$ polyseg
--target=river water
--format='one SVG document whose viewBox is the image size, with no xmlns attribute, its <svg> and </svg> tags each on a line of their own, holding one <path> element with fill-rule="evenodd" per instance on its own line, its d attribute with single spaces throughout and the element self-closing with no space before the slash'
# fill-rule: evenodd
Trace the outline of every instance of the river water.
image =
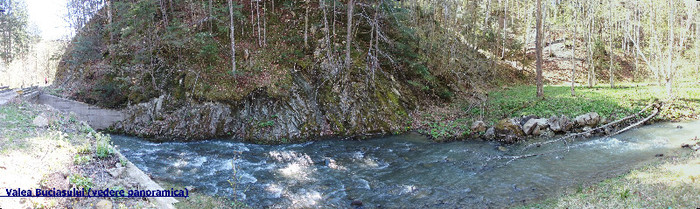
<svg viewBox="0 0 700 209">
<path fill-rule="evenodd" d="M 595 138 L 579 140 L 569 143 L 555 143 L 523 150 L 526 144 L 502 145 L 493 142 L 475 141 L 444 143 L 434 143 L 419 135 L 410 134 L 360 141 L 327 140 L 298 144 L 276 145 L 260 145 L 222 140 L 211 140 L 196 142 L 177 142 L 155 143 L 132 137 L 112 135 L 113 142 L 123 154 L 138 167 L 155 178 L 183 185 L 191 185 L 208 194 L 235 197 L 253 207 L 294 208 L 320 207 L 333 208 L 350 208 L 353 200 L 362 201 L 365 208 L 427 207 L 434 208 L 466 208 L 503 207 L 558 195 L 562 192 L 623 173 L 646 163 L 657 160 L 656 154 L 675 155 L 684 151 L 680 149 L 680 141 L 700 135 L 700 121 L 680 123 L 660 123 L 629 131 L 611 138 Z M 553 151 L 551 154 L 510 161 L 499 157 Z M 234 175 L 232 164 L 236 167 L 237 190 L 233 191 L 228 181 Z"/>
</svg>

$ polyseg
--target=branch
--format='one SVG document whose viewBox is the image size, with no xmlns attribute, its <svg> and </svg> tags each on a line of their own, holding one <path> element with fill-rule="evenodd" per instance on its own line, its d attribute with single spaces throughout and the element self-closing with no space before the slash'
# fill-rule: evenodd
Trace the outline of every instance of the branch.
<svg viewBox="0 0 700 209">
<path fill-rule="evenodd" d="M 659 113 L 663 103 L 657 105 L 656 103 L 652 103 L 646 107 L 638 113 L 605 125 L 582 133 L 574 134 L 570 135 L 554 140 L 549 141 L 542 143 L 537 143 L 529 145 L 522 150 L 524 150 L 533 145 L 538 145 L 551 143 L 571 137 L 583 134 L 592 132 L 593 130 L 600 129 L 625 120 L 635 117 L 653 105 L 655 107 L 653 113 L 642 120 L 612 134 L 608 135 L 608 137 L 616 135 L 638 126 L 644 123 L 654 117 Z M 486 160 L 489 161 L 495 159 L 511 159 L 505 163 L 508 164 L 513 161 L 520 159 L 551 154 L 563 151 L 569 151 L 571 147 L 567 145 L 566 149 L 559 149 L 541 153 L 537 153 L 521 155 L 513 156 L 500 156 Z M 581 146 L 581 144 L 573 146 L 574 147 Z"/>
<path fill-rule="evenodd" d="M 657 108 L 655 108 L 653 113 L 647 117 L 640 121 L 625 128 L 614 133 L 608 136 L 614 136 L 621 133 L 626 131 L 630 129 L 640 125 L 644 123 L 654 117 L 661 111 L 658 110 L 662 107 L 654 105 Z M 660 105 L 663 106 L 663 104 Z"/>
<path fill-rule="evenodd" d="M 627 116 L 627 117 L 614 121 L 605 125 L 597 127 L 587 131 L 578 133 L 571 134 L 555 139 L 543 142 L 538 143 L 534 143 L 526 146 L 523 150 L 526 150 L 534 146 L 540 147 L 539 146 L 548 144 L 560 141 L 579 136 L 589 134 L 595 131 L 603 129 L 621 122 L 638 116 L 642 113 L 646 111 L 649 107 L 656 106 L 656 103 L 651 103 L 642 109 L 642 110 L 635 114 Z M 629 129 L 622 129 L 624 130 L 617 132 L 619 133 L 613 134 L 615 135 L 625 131 Z M 657 112 L 658 114 L 658 109 L 653 115 L 652 117 L 656 115 Z"/>
<path fill-rule="evenodd" d="M 626 31 L 628 32 L 624 34 L 628 37 L 626 38 L 630 39 L 632 41 L 635 47 L 638 52 L 642 57 L 643 60 L 647 65 L 650 68 L 654 71 L 658 72 L 658 71 L 646 57 L 645 55 L 640 49 L 638 44 L 635 40 L 634 38 L 633 40 L 629 34 L 629 31 Z"/>
</svg>

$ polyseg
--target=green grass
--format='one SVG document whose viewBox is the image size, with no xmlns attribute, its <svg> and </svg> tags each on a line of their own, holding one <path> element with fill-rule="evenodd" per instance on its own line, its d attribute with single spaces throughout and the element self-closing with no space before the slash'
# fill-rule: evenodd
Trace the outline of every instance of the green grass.
<svg viewBox="0 0 700 209">
<path fill-rule="evenodd" d="M 22 142 L 27 138 L 36 136 L 35 128 L 33 127 L 32 122 L 33 118 L 39 113 L 35 110 L 28 108 L 21 104 L 10 103 L 2 106 L 0 106 L 0 128 L 0 154 L 15 149 L 22 149 L 26 148 L 26 144 Z"/>
<path fill-rule="evenodd" d="M 639 84 L 619 84 L 615 89 L 605 85 L 600 85 L 592 88 L 584 87 L 577 87 L 575 96 L 571 95 L 570 86 L 544 86 L 545 99 L 540 99 L 535 96 L 536 87 L 531 85 L 507 87 L 490 90 L 485 104 L 475 104 L 467 99 L 461 99 L 445 107 L 423 110 L 413 125 L 416 130 L 432 137 L 437 141 L 446 141 L 467 138 L 470 134 L 469 125 L 476 120 L 482 120 L 488 124 L 493 125 L 500 119 L 518 117 L 530 115 L 546 118 L 553 116 L 565 115 L 571 118 L 590 112 L 596 112 L 609 120 L 615 120 L 636 113 L 655 100 L 667 102 L 662 111 L 655 119 L 665 121 L 673 121 L 689 119 L 697 119 L 700 112 L 700 86 L 690 83 L 677 85 L 674 90 L 676 98 L 668 101 L 664 87 Z"/>
<path fill-rule="evenodd" d="M 530 115 L 545 117 L 564 115 L 572 117 L 590 112 L 596 112 L 610 119 L 616 119 L 639 111 L 654 100 L 666 100 L 665 89 L 657 86 L 645 86 L 628 85 L 612 89 L 608 86 L 598 86 L 591 88 L 576 88 L 576 96 L 571 96 L 570 86 L 546 86 L 544 89 L 545 99 L 538 99 L 535 95 L 536 86 L 516 86 L 490 92 L 487 107 L 485 114 L 487 121 L 494 122 L 505 117 L 516 117 Z M 665 112 L 660 115 L 661 119 L 673 120 L 695 115 L 700 108 L 700 87 L 696 85 L 684 85 L 676 88 L 676 94 L 678 99 L 674 100 L 674 108 L 669 110 L 676 112 Z M 474 108 L 471 113 L 475 115 L 481 114 L 482 109 Z"/>
</svg>

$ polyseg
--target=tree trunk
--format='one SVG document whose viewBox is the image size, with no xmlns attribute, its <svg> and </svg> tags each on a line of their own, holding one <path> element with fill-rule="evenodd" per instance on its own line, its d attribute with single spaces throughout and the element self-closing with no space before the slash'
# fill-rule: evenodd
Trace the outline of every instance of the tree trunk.
<svg viewBox="0 0 700 209">
<path fill-rule="evenodd" d="M 668 64 L 667 69 L 665 75 L 666 87 L 667 95 L 670 99 L 673 95 L 672 88 L 672 77 L 674 69 L 673 63 L 674 51 L 674 42 L 675 38 L 674 27 L 675 23 L 674 18 L 675 18 L 673 0 L 669 0 L 669 13 L 668 18 L 669 32 L 668 48 L 669 46 L 668 53 Z"/>
<path fill-rule="evenodd" d="M 308 6 L 309 2 L 310 1 L 306 0 L 304 21 L 304 46 L 307 47 L 308 47 L 308 22 L 309 4 Z"/>
<path fill-rule="evenodd" d="M 230 17 L 230 30 L 231 50 L 231 54 L 232 74 L 235 74 L 236 70 L 235 50 L 235 46 L 234 27 L 234 16 L 233 5 L 232 0 L 228 0 L 229 11 Z"/>
<path fill-rule="evenodd" d="M 505 3 L 504 15 L 503 26 L 503 38 L 502 49 L 501 58 L 503 59 L 505 56 L 505 50 L 506 40 L 507 32 L 506 34 L 507 26 L 507 20 L 508 4 L 508 0 L 506 0 Z"/>
<path fill-rule="evenodd" d="M 537 32 L 536 37 L 536 59 L 537 57 L 536 66 L 536 75 L 537 97 L 542 98 L 544 97 L 543 91 L 542 74 L 542 66 L 543 62 L 542 57 L 542 15 L 541 0 L 536 0 L 537 12 L 537 19 L 536 28 Z"/>
<path fill-rule="evenodd" d="M 253 1 L 251 0 L 250 3 L 250 9 L 251 17 L 250 22 L 251 20 L 251 34 L 254 34 L 255 32 L 255 19 L 253 5 Z"/>
<path fill-rule="evenodd" d="M 633 20 L 634 40 L 629 39 L 634 42 L 632 43 L 635 45 L 640 42 L 638 40 L 639 32 L 638 34 L 639 28 L 638 23 L 639 25 L 638 10 L 638 0 L 635 0 L 635 5 L 634 16 Z M 634 59 L 635 63 L 634 66 L 634 70 L 632 74 L 632 80 L 634 83 L 636 79 L 636 75 L 638 72 L 638 54 L 637 50 L 632 49 L 634 52 Z"/>
<path fill-rule="evenodd" d="M 589 27 L 587 32 L 588 40 L 588 65 L 589 69 L 588 74 L 588 84 L 589 88 L 594 86 L 596 81 L 595 70 L 595 65 L 593 62 L 593 46 L 592 37 L 593 29 L 595 24 L 595 20 L 592 16 L 591 18 L 590 7 L 589 10 L 589 19 L 590 17 Z"/>
<path fill-rule="evenodd" d="M 531 11 L 529 7 L 526 11 L 527 11 L 527 13 L 524 26 L 525 29 L 523 37 L 523 51 L 526 55 L 527 53 L 528 47 L 529 29 L 530 29 L 529 22 L 531 15 Z"/>
<path fill-rule="evenodd" d="M 213 19 L 213 0 L 209 0 L 209 22 L 208 20 L 209 24 L 209 27 L 210 33 L 213 33 L 213 24 L 214 20 Z"/>
<path fill-rule="evenodd" d="M 161 9 L 162 17 L 164 21 L 164 25 L 167 27 L 169 24 L 167 13 L 167 6 L 164 0 L 160 0 L 160 5 Z"/>
<path fill-rule="evenodd" d="M 266 4 L 267 3 L 263 2 L 263 46 L 267 46 L 266 25 L 266 16 L 267 12 L 266 8 Z"/>
<path fill-rule="evenodd" d="M 335 15 L 336 9 L 336 4 L 337 0 L 333 0 L 333 4 L 332 13 L 332 19 L 331 23 L 332 27 L 332 38 L 335 39 L 336 37 L 336 13 Z"/>
<path fill-rule="evenodd" d="M 614 82 L 613 61 L 613 35 L 613 31 L 614 23 L 612 15 L 612 7 L 613 9 L 612 1 L 609 1 L 609 26 L 608 30 L 609 34 L 609 46 L 610 50 L 609 52 L 610 56 L 609 71 L 610 84 L 611 88 L 614 88 Z"/>
<path fill-rule="evenodd" d="M 324 31 L 325 35 L 326 51 L 326 58 L 330 60 L 331 59 L 332 59 L 331 55 L 332 47 L 331 45 L 329 32 L 328 30 L 329 28 L 327 16 L 327 12 L 325 4 L 325 0 L 319 0 L 319 3 L 321 8 L 323 12 L 324 22 Z"/>
<path fill-rule="evenodd" d="M 696 64 L 696 81 L 699 82 L 700 82 L 700 15 L 697 15 L 696 17 L 696 21 L 695 42 Z"/>
<path fill-rule="evenodd" d="M 113 44 L 114 38 L 113 31 L 112 33 L 113 24 L 112 26 L 113 22 L 112 13 L 111 0 L 106 0 L 105 3 L 107 7 L 107 11 L 109 28 L 108 27 L 110 38 L 110 44 Z M 111 53 L 110 54 L 111 56 Z"/>
<path fill-rule="evenodd" d="M 262 46 L 262 40 L 261 35 L 262 35 L 260 23 L 260 19 L 259 4 L 259 0 L 256 0 L 256 7 L 257 23 L 257 32 L 258 44 L 261 48 Z"/>
<path fill-rule="evenodd" d="M 576 56 L 575 52 L 577 36 L 577 31 L 576 24 L 575 22 L 572 24 L 573 28 L 573 32 L 574 34 L 571 40 L 572 40 L 572 51 L 571 62 L 572 66 L 571 79 L 571 96 L 575 96 L 575 83 L 576 67 L 575 56 Z M 578 16 L 577 10 L 575 7 L 574 17 L 574 21 L 576 21 Z"/>
<path fill-rule="evenodd" d="M 348 0 L 347 11 L 347 25 L 346 46 L 346 63 L 345 61 L 346 66 L 346 70 L 349 71 L 351 68 L 352 62 L 351 58 L 351 54 L 352 32 L 352 24 L 353 14 L 354 4 L 354 0 Z"/>
</svg>

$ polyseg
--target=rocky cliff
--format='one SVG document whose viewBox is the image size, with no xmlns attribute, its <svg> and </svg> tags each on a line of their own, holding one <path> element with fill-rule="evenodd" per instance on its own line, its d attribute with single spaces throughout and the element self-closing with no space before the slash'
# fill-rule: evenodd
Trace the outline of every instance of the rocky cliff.
<svg viewBox="0 0 700 209">
<path fill-rule="evenodd" d="M 258 142 L 269 143 L 282 143 L 309 139 L 313 137 L 334 136 L 351 136 L 371 134 L 385 134 L 404 130 L 409 123 L 407 111 L 415 107 L 413 95 L 407 94 L 402 95 L 398 89 L 402 88 L 397 82 L 388 80 L 386 86 L 369 87 L 362 83 L 351 82 L 349 86 L 338 86 L 334 88 L 324 88 L 310 84 L 303 76 L 298 75 L 288 97 L 284 99 L 272 98 L 263 92 L 253 92 L 245 98 L 232 104 L 217 102 L 202 102 L 180 101 L 169 95 L 163 95 L 152 100 L 125 108 L 127 118 L 115 126 L 116 130 L 131 134 L 152 137 L 163 140 L 176 139 L 184 140 L 203 139 L 225 136 L 232 136 Z"/>
</svg>

